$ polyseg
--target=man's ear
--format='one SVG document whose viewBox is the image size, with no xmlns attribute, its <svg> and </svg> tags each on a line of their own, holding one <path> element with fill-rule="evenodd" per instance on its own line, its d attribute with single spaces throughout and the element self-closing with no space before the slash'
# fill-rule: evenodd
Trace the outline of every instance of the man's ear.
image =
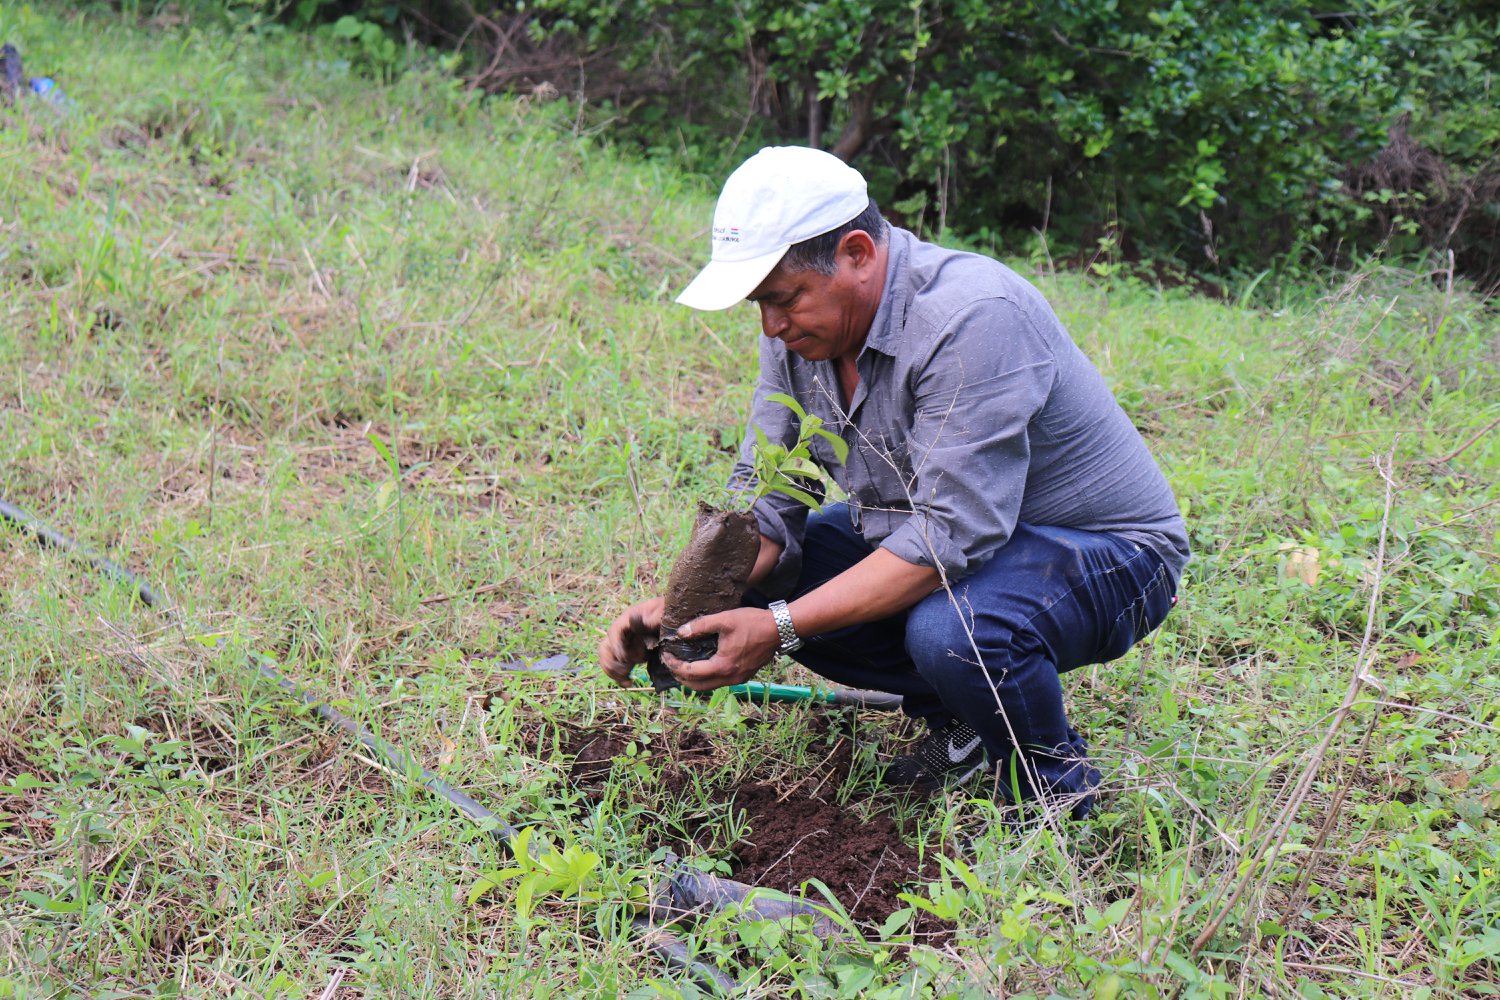
<svg viewBox="0 0 1500 1000">
<path fill-rule="evenodd" d="M 838 255 L 846 258 L 856 271 L 861 271 L 874 265 L 877 257 L 876 247 L 873 238 L 864 230 L 855 230 L 846 234 L 841 238 L 837 252 Z"/>
</svg>

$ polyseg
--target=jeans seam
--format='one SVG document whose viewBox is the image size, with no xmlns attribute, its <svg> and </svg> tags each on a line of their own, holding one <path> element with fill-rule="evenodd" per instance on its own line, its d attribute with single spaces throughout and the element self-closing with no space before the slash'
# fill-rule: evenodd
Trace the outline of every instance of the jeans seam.
<svg viewBox="0 0 1500 1000">
<path fill-rule="evenodd" d="M 1159 564 L 1157 570 L 1149 581 L 1143 587 L 1139 595 L 1125 607 L 1111 624 L 1108 631 L 1111 636 L 1122 620 L 1133 613 L 1154 595 L 1167 581 L 1167 574 L 1165 565 Z"/>
<path fill-rule="evenodd" d="M 1079 589 L 1085 587 L 1094 580 L 1105 575 L 1116 573 L 1129 567 L 1139 558 L 1150 555 L 1149 550 L 1137 544 L 1134 552 L 1126 558 L 1096 572 L 1086 574 L 1076 583 L 1067 590 L 1067 597 L 1073 597 Z M 1024 714 L 1027 727 L 1031 729 L 1031 720 L 1029 706 L 1023 692 L 1017 691 L 1019 706 Z M 1021 623 L 1020 628 L 1033 633 L 1031 626 L 1035 619 L 1045 613 L 1058 602 L 1039 610 Z M 1002 668 L 999 678 L 995 680 L 995 684 L 1003 684 L 1005 674 L 1009 672 L 1008 668 Z M 983 664 L 981 656 L 980 669 L 988 675 L 991 670 Z M 1111 633 L 1120 620 L 1118 616 L 1110 628 Z M 1054 755 L 1061 750 L 1054 747 Z M 1131 608 L 1138 602 L 1139 598 L 1131 604 Z M 1000 698 L 1002 709 L 1004 699 Z M 972 631 L 973 624 L 971 619 L 970 627 Z M 1046 754 L 1046 749 L 1041 750 Z"/>
<path fill-rule="evenodd" d="M 1130 566 L 1136 559 L 1150 554 L 1146 548 L 1138 546 L 1130 557 L 1097 572 L 1087 574 L 1077 583 L 1070 587 L 1067 593 L 1068 598 L 1074 596 L 1078 590 L 1099 577 L 1115 573 Z M 1053 605 L 1048 605 L 1029 617 L 1020 626 L 1030 632 L 1032 622 L 1038 617 L 1050 610 Z M 1111 631 L 1119 621 L 1118 617 L 1110 626 Z"/>
</svg>

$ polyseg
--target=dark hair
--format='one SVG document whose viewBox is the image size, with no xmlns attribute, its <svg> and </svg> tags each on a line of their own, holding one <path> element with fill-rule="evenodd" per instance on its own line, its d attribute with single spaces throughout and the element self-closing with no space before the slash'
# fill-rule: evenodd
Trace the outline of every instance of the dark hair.
<svg viewBox="0 0 1500 1000">
<path fill-rule="evenodd" d="M 780 266 L 789 272 L 815 271 L 824 275 L 832 275 L 836 269 L 836 254 L 841 239 L 850 232 L 863 231 L 869 234 L 876 246 L 885 245 L 887 225 L 875 201 L 870 199 L 866 208 L 852 220 L 830 231 L 791 246 L 781 260 Z"/>
</svg>

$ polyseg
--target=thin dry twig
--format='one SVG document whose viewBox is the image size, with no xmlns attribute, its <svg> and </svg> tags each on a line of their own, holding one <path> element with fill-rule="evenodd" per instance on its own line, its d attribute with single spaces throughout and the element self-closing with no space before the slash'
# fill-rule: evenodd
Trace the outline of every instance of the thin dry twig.
<svg viewBox="0 0 1500 1000">
<path fill-rule="evenodd" d="M 341 969 L 335 971 L 330 980 L 320 995 L 319 1000 L 333 1000 L 337 993 L 339 987 L 345 976 L 345 970 Z"/>
<path fill-rule="evenodd" d="M 468 590 L 451 594 L 444 593 L 421 599 L 418 603 L 423 606 L 427 606 L 447 602 L 459 597 L 477 596 L 499 591 L 509 585 L 510 581 L 506 580 L 482 585 Z"/>
<path fill-rule="evenodd" d="M 1497 417 L 1478 431 L 1457 448 L 1445 455 L 1432 459 L 1424 460 L 1425 464 L 1434 465 L 1446 464 L 1456 458 L 1486 435 L 1490 431 L 1500 425 L 1500 417 Z"/>
<path fill-rule="evenodd" d="M 1345 695 L 1305 768 L 1282 805 L 1271 813 L 1277 816 L 1268 836 L 1261 838 L 1262 845 L 1237 881 L 1229 898 L 1209 920 L 1190 947 L 1189 954 L 1195 958 L 1214 936 L 1249 888 L 1270 878 L 1271 866 L 1268 862 L 1279 852 L 1301 807 L 1309 794 L 1334 739 L 1358 703 L 1361 690 L 1370 680 L 1369 671 L 1378 642 L 1375 635 L 1376 614 L 1383 587 L 1386 551 L 1395 484 L 1391 476 L 1394 460 L 1395 442 L 1383 463 L 1377 456 L 1374 464 L 1385 483 L 1384 504 L 1370 599 L 1367 607 L 1366 628 Z"/>
</svg>

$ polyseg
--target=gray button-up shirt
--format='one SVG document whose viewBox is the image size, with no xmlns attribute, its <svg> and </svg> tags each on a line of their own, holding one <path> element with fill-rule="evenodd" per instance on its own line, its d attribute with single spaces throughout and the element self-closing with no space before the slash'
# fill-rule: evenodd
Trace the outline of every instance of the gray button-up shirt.
<svg viewBox="0 0 1500 1000">
<path fill-rule="evenodd" d="M 840 465 L 827 441 L 815 440 L 812 455 L 847 494 L 851 513 L 866 540 L 914 564 L 939 567 L 952 582 L 977 569 L 1007 542 L 1017 522 L 1119 533 L 1156 551 L 1176 578 L 1190 555 L 1186 532 L 1169 485 L 1097 370 L 1072 341 L 1040 292 L 1009 268 L 987 257 L 940 248 L 892 226 L 886 288 L 857 363 L 860 382 L 846 409 L 832 361 L 808 361 L 788 352 L 779 340 L 761 338 L 759 379 L 731 490 L 755 482 L 750 461 L 757 425 L 770 440 L 790 445 L 798 437 L 795 413 L 766 396 L 787 392 L 849 444 L 848 463 Z M 762 534 L 783 545 L 781 560 L 762 590 L 785 594 L 798 577 L 807 508 L 792 498 L 772 494 L 753 505 Z"/>
</svg>

